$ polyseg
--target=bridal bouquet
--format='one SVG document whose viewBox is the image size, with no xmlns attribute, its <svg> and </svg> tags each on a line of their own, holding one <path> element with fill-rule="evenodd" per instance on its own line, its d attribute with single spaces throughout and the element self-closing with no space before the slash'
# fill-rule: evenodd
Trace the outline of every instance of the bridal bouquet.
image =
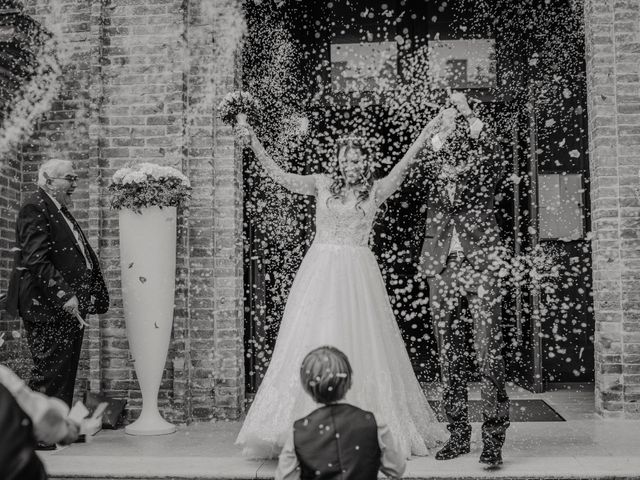
<svg viewBox="0 0 640 480">
<path fill-rule="evenodd" d="M 158 165 L 150 163 L 141 163 L 133 167 L 121 168 L 114 173 L 109 190 L 111 194 L 111 207 L 117 210 L 126 208 L 138 212 L 143 208 L 155 206 L 164 207 L 181 206 L 189 199 L 191 187 L 188 178 L 178 170 L 172 167 Z"/>
<path fill-rule="evenodd" d="M 226 124 L 233 126 L 240 125 L 246 125 L 248 119 L 252 121 L 256 121 L 260 108 L 260 102 L 254 96 L 247 92 L 239 91 L 235 91 L 229 93 L 223 98 L 218 107 L 222 121 Z"/>
</svg>

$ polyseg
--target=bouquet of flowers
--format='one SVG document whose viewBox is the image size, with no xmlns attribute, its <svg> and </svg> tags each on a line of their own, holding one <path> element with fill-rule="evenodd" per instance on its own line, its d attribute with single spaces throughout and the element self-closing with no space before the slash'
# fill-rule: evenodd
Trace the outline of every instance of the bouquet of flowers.
<svg viewBox="0 0 640 480">
<path fill-rule="evenodd" d="M 260 102 L 254 96 L 247 92 L 239 91 L 235 91 L 229 93 L 223 98 L 218 107 L 222 121 L 226 124 L 233 126 L 240 125 L 246 125 L 248 119 L 253 122 L 256 121 L 260 110 Z"/>
<path fill-rule="evenodd" d="M 150 163 L 141 163 L 133 167 L 127 167 L 117 170 L 113 176 L 109 190 L 111 194 L 111 207 L 117 210 L 125 208 L 140 212 L 141 208 L 156 206 L 162 207 L 181 206 L 190 198 L 190 183 L 186 176 L 173 167 L 163 166 Z"/>
</svg>

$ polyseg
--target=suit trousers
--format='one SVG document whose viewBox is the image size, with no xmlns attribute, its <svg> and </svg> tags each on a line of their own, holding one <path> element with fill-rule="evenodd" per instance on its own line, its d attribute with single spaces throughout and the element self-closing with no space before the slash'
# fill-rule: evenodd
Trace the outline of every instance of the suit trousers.
<svg viewBox="0 0 640 480">
<path fill-rule="evenodd" d="M 505 368 L 502 353 L 503 345 L 501 291 L 495 278 L 474 269 L 467 259 L 460 255 L 453 254 L 448 257 L 446 267 L 438 276 L 428 278 L 431 315 L 440 353 L 441 371 L 444 390 L 443 401 L 451 432 L 469 431 L 468 398 L 468 383 L 470 360 L 467 353 L 471 342 L 475 348 L 476 360 L 481 376 L 481 399 L 483 419 L 483 436 L 502 437 L 509 425 L 509 401 L 505 388 Z M 466 320 L 462 315 L 461 300 L 466 297 L 471 318 Z M 467 333 L 473 331 L 472 339 Z"/>
<path fill-rule="evenodd" d="M 29 387 L 33 390 L 51 396 L 59 398 L 71 406 L 73 399 L 76 378 L 83 338 L 84 330 L 79 328 L 77 321 L 70 317 L 62 318 L 58 317 L 54 318 L 47 317 L 47 311 L 28 311 L 23 317 L 27 340 L 33 361 L 33 367 Z"/>
</svg>

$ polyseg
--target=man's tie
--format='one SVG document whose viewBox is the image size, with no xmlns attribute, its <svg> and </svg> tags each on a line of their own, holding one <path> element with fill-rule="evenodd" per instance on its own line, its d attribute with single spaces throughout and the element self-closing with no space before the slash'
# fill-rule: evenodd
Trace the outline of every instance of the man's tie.
<svg viewBox="0 0 640 480">
<path fill-rule="evenodd" d="M 79 225 L 66 206 L 62 205 L 61 204 L 60 209 L 61 213 L 68 219 L 73 226 L 73 228 L 76 233 L 77 237 L 82 244 L 81 247 L 82 252 L 85 258 L 93 270 L 94 267 L 93 262 L 88 252 L 89 245 Z"/>
</svg>

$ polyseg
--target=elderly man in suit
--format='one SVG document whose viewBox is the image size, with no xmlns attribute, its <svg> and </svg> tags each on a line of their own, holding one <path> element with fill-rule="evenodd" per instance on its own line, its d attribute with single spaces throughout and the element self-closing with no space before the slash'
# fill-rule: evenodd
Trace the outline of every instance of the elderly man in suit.
<svg viewBox="0 0 640 480">
<path fill-rule="evenodd" d="M 16 243 L 14 263 L 7 296 L 7 310 L 9 314 L 22 317 L 33 362 L 33 370 L 29 386 L 36 391 L 59 398 L 71 405 L 82 343 L 84 320 L 87 315 L 105 313 L 109 306 L 109 297 L 97 257 L 77 222 L 68 209 L 70 199 L 76 188 L 78 178 L 70 161 L 62 160 L 49 160 L 40 167 L 38 174 L 38 190 L 22 204 L 16 220 Z"/>
<path fill-rule="evenodd" d="M 494 211 L 494 193 L 504 171 L 504 158 L 501 148 L 489 126 L 476 117 L 462 94 L 456 92 L 450 97 L 454 106 L 440 112 L 440 127 L 429 143 L 424 164 L 428 171 L 429 187 L 426 234 L 419 268 L 428 280 L 430 310 L 439 347 L 444 391 L 443 400 L 451 436 L 447 444 L 437 453 L 436 458 L 441 460 L 454 458 L 470 451 L 471 428 L 468 415 L 468 363 L 467 345 L 474 343 L 480 373 L 483 421 L 482 434 L 484 447 L 479 461 L 492 467 L 502 463 L 501 451 L 509 421 L 509 402 L 505 389 L 505 369 L 502 356 L 501 305 L 502 299 L 499 274 L 499 257 L 504 255 Z M 473 327 L 473 339 L 469 338 L 461 312 L 461 299 L 466 297 Z"/>
</svg>

